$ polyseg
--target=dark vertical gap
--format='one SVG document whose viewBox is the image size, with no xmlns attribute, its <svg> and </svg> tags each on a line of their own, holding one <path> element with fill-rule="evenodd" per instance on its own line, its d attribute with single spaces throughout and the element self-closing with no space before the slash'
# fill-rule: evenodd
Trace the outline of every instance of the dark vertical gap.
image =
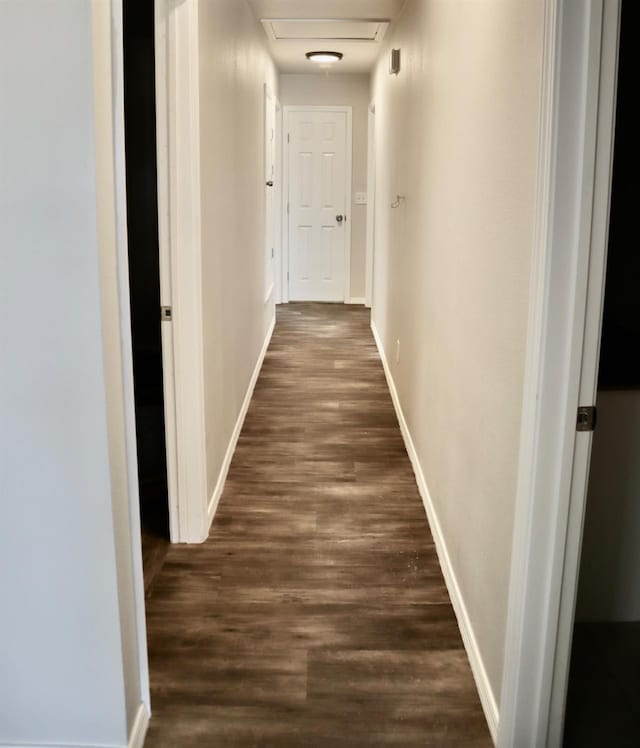
<svg viewBox="0 0 640 748">
<path fill-rule="evenodd" d="M 154 32 L 154 0 L 123 0 L 124 28 L 124 87 L 128 241 L 138 467 L 144 556 L 155 538 L 169 538 L 168 492 L 166 458 L 160 308 L 160 277 L 158 231 Z"/>
<path fill-rule="evenodd" d="M 599 375 L 599 389 L 640 389 L 640 253 L 637 247 L 636 229 L 638 152 L 638 134 L 640 130 L 640 121 L 634 95 L 637 88 L 638 49 L 630 32 L 638 18 L 637 9 L 625 0 L 622 6 L 622 18 L 617 96 L 614 160 L 605 294 Z"/>
<path fill-rule="evenodd" d="M 638 15 L 637 4 L 630 0 L 623 0 L 622 11 L 613 172 L 605 295 L 598 389 L 640 389 L 640 260 L 635 233 L 635 202 L 638 191 L 635 182 L 638 165 L 638 135 L 640 125 L 634 99 L 638 66 L 638 48 L 634 38 Z M 637 695 L 640 691 L 640 622 L 600 621 L 602 622 L 575 622 L 568 688 L 564 741 L 565 748 L 586 748 L 606 746 L 625 748 L 640 745 L 640 710 L 637 705 Z M 601 554 L 610 552 L 614 540 L 603 532 Z M 589 503 L 587 503 L 585 527 L 589 522 Z M 622 439 L 618 449 L 625 450 L 626 446 Z M 594 443 L 597 449 L 597 431 Z"/>
</svg>

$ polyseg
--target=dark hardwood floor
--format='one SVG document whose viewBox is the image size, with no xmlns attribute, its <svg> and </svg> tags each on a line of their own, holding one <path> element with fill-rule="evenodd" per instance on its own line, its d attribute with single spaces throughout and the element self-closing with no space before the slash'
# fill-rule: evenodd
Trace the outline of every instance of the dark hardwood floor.
<svg viewBox="0 0 640 748">
<path fill-rule="evenodd" d="M 490 738 L 370 329 L 368 310 L 341 305 L 293 304 L 278 309 L 277 325 L 231 467 L 224 493 L 208 542 L 200 546 L 172 546 L 147 600 L 147 611 L 153 715 L 146 744 L 148 748 L 190 748 L 194 746 L 492 746 Z"/>
</svg>

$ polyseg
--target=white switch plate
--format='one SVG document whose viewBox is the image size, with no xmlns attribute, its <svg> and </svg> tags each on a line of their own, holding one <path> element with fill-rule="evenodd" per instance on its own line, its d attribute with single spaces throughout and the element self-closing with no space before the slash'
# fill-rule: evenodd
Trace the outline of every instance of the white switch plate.
<svg viewBox="0 0 640 748">
<path fill-rule="evenodd" d="M 368 201 L 368 196 L 366 192 L 356 192 L 355 195 L 355 204 L 362 205 L 366 205 Z"/>
</svg>

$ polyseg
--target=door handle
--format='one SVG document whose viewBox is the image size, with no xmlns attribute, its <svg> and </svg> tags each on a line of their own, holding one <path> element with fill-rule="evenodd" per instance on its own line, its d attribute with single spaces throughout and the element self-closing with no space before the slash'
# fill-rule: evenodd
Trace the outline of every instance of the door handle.
<svg viewBox="0 0 640 748">
<path fill-rule="evenodd" d="M 336 217 L 336 221 L 340 224 L 342 223 L 345 218 L 343 215 L 337 215 Z"/>
<path fill-rule="evenodd" d="M 275 186 L 273 180 L 270 180 L 266 182 L 266 186 L 271 187 Z"/>
</svg>

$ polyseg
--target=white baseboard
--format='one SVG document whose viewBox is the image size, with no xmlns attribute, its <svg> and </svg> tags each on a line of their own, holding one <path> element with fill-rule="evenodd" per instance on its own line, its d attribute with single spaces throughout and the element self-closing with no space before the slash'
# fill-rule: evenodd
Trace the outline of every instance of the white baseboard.
<svg viewBox="0 0 640 748">
<path fill-rule="evenodd" d="M 399 399 L 393 378 L 380 337 L 372 319 L 371 328 L 382 362 L 386 378 L 405 444 L 412 466 L 434 540 L 439 561 L 455 614 L 491 735 L 495 744 L 497 740 L 499 716 L 498 706 L 492 690 L 464 601 L 448 552 L 445 540 L 404 414 Z"/>
<path fill-rule="evenodd" d="M 228 446 L 215 489 L 208 505 L 208 518 L 207 533 L 209 531 L 222 494 L 228 473 L 235 450 L 254 391 L 275 326 L 276 319 L 275 314 L 268 330 L 254 370 Z"/>
<path fill-rule="evenodd" d="M 365 298 L 363 297 L 351 297 L 345 302 L 346 304 L 355 305 L 365 305 Z"/>
<path fill-rule="evenodd" d="M 143 748 L 144 742 L 149 724 L 150 715 L 145 704 L 141 703 L 138 708 L 137 714 L 132 727 L 128 742 L 128 748 Z"/>
</svg>

